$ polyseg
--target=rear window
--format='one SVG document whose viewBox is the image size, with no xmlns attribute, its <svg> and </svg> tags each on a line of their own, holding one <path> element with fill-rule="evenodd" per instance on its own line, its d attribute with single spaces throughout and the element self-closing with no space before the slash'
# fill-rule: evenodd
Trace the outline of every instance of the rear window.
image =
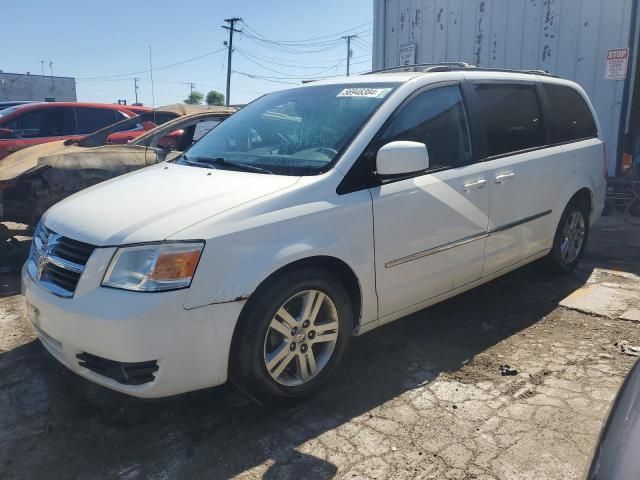
<svg viewBox="0 0 640 480">
<path fill-rule="evenodd" d="M 179 116 L 178 114 L 171 112 L 158 111 L 154 112 L 153 110 L 149 112 L 145 112 L 140 115 L 142 120 L 151 122 L 159 126 Z"/>
<path fill-rule="evenodd" d="M 591 112 L 583 97 L 575 89 L 563 85 L 545 84 L 544 87 L 548 97 L 555 126 L 557 138 L 558 142 L 566 142 L 595 137 L 597 136 L 597 129 L 595 121 Z"/>
<path fill-rule="evenodd" d="M 511 84 L 478 84 L 476 88 L 480 112 L 485 121 L 487 138 L 488 156 L 496 156 L 543 146 L 546 144 L 546 135 L 536 91 L 535 86 L 531 85 Z"/>
</svg>

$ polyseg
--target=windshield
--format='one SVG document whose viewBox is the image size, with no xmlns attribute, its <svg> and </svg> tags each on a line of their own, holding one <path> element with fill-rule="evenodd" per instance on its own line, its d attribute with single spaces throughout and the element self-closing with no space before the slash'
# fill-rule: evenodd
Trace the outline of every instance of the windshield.
<svg viewBox="0 0 640 480">
<path fill-rule="evenodd" d="M 398 84 L 378 84 L 340 84 L 306 87 L 277 92 L 267 95 L 244 107 L 206 135 L 179 159 L 177 163 L 211 167 L 213 160 L 226 160 L 213 163 L 216 168 L 225 168 L 240 164 L 258 168 L 271 173 L 286 175 L 314 175 L 327 170 L 372 114 L 379 107 Z"/>
</svg>

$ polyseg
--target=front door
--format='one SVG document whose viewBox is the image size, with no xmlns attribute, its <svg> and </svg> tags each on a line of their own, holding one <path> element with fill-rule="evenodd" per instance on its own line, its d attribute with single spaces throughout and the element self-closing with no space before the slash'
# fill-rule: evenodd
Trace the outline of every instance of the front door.
<svg viewBox="0 0 640 480">
<path fill-rule="evenodd" d="M 483 164 L 473 164 L 467 116 L 459 86 L 454 84 L 427 89 L 408 101 L 385 128 L 376 144 L 380 146 L 395 140 L 408 140 L 426 143 L 431 165 L 426 173 L 409 178 L 393 180 L 370 189 L 373 202 L 376 278 L 380 317 L 392 314 L 478 279 L 482 272 L 489 211 L 491 185 L 486 177 Z"/>
</svg>

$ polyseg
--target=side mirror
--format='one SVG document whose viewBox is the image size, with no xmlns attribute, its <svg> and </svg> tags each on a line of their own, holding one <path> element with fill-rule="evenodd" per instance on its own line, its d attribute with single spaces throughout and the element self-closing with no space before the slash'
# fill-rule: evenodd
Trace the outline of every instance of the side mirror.
<svg viewBox="0 0 640 480">
<path fill-rule="evenodd" d="M 0 128 L 0 139 L 12 139 L 17 137 L 15 135 L 12 129 Z"/>
<path fill-rule="evenodd" d="M 429 168 L 429 157 L 426 145 L 424 143 L 409 141 L 394 141 L 383 146 L 378 150 L 376 158 L 376 173 L 380 176 L 397 176 L 406 175 L 423 171 Z"/>
</svg>

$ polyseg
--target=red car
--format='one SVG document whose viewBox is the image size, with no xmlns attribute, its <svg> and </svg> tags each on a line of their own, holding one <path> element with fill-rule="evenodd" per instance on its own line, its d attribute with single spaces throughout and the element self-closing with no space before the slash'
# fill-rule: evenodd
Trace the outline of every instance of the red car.
<svg viewBox="0 0 640 480">
<path fill-rule="evenodd" d="M 0 110 L 0 160 L 12 152 L 37 144 L 58 140 L 71 139 L 78 139 L 97 130 L 117 122 L 150 111 L 147 107 L 92 103 L 70 102 L 41 102 L 21 105 Z M 110 143 L 125 143 L 146 131 L 140 125 L 133 129 L 111 134 L 109 139 Z"/>
</svg>

